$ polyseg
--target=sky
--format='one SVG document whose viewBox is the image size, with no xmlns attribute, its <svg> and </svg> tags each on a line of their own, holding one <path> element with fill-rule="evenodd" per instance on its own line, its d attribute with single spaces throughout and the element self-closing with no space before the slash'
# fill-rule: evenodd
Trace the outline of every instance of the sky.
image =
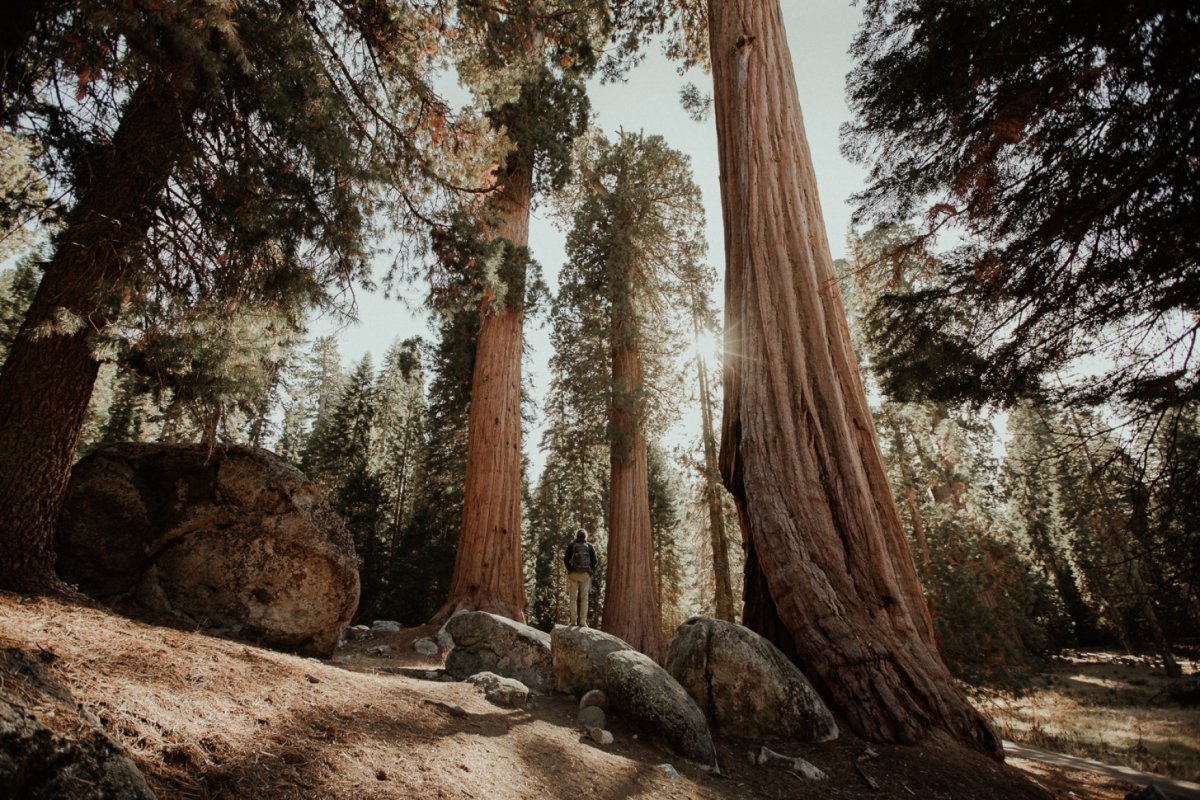
<svg viewBox="0 0 1200 800">
<path fill-rule="evenodd" d="M 861 17 L 860 8 L 835 0 L 781 0 L 802 110 L 822 202 L 827 234 L 834 258 L 844 257 L 851 210 L 848 199 L 863 186 L 865 172 L 841 156 L 837 130 L 851 117 L 845 103 L 845 78 L 852 65 L 847 52 Z M 611 136 L 621 129 L 662 136 L 669 145 L 690 155 L 695 179 L 703 194 L 710 261 L 722 277 L 724 264 L 715 126 L 711 118 L 699 124 L 687 115 L 679 102 L 679 90 L 689 81 L 706 93 L 711 92 L 711 77 L 697 70 L 680 77 L 674 65 L 654 50 L 622 83 L 602 85 L 596 80 L 589 89 L 596 125 Z M 377 364 L 391 341 L 415 335 L 433 336 L 421 307 L 420 286 L 401 290 L 401 298 L 388 299 L 379 294 L 358 293 L 359 322 L 339 325 L 318 321 L 313 327 L 314 334 L 335 333 L 344 361 L 350 363 L 369 351 Z M 530 247 L 551 290 L 556 290 L 559 269 L 564 260 L 565 232 L 556 229 L 547 209 L 535 209 L 530 228 Z M 550 333 L 545 319 L 526 321 L 527 356 L 526 367 L 535 404 L 544 396 L 549 384 Z M 542 462 L 537 450 L 542 428 L 536 425 L 524 443 L 536 478 Z M 720 309 L 723 290 L 719 280 L 713 304 Z"/>
</svg>

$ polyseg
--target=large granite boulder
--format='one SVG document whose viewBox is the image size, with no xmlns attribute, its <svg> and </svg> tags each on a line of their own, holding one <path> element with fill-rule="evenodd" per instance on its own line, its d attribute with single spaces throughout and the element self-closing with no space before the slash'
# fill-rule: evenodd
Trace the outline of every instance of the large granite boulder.
<svg viewBox="0 0 1200 800">
<path fill-rule="evenodd" d="M 317 487 L 293 466 L 266 451 L 253 448 L 163 444 L 116 444 L 99 449 L 74 467 L 57 532 L 58 571 L 62 577 L 103 602 L 126 602 L 187 620 L 213 632 L 307 655 L 330 656 L 356 607 L 359 595 L 358 569 L 352 537 Z"/>
<path fill-rule="evenodd" d="M 678 754 L 708 766 L 717 767 L 716 751 L 704 715 L 689 695 L 666 671 L 647 656 L 637 651 L 614 651 L 605 658 L 604 667 L 606 690 L 612 707 L 626 722 L 660 740 Z"/>
<path fill-rule="evenodd" d="M 591 628 L 569 626 L 555 626 L 551 633 L 551 646 L 553 661 L 553 672 L 560 692 L 581 695 L 593 689 L 603 689 L 605 685 L 605 659 L 611 653 L 621 651 L 632 651 L 632 647 L 616 636 Z"/>
<path fill-rule="evenodd" d="M 118 743 L 106 734 L 98 719 L 76 703 L 68 689 L 31 655 L 19 649 L 0 649 L 0 797 L 22 798 L 30 800 L 99 800 L 103 798 L 120 798 L 124 800 L 153 800 L 154 794 L 137 768 Z"/>
<path fill-rule="evenodd" d="M 827 741 L 838 737 L 838 728 L 828 708 L 800 670 L 768 640 L 740 625 L 713 619 L 696 617 L 688 620 L 677 630 L 668 647 L 666 669 L 688 691 L 720 734 L 753 739 L 775 739 L 811 742 Z"/>
<path fill-rule="evenodd" d="M 535 692 L 548 693 L 554 690 L 554 678 L 552 669 L 550 636 L 544 632 L 507 618 L 481 611 L 458 612 L 448 620 L 443 629 L 454 641 L 446 660 L 445 669 L 451 675 L 460 680 L 481 672 L 490 672 L 519 681 Z"/>
</svg>

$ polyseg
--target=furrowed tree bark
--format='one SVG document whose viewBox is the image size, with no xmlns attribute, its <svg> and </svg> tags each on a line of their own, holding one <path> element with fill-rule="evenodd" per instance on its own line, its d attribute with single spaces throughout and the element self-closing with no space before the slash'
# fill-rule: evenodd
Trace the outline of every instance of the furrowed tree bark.
<svg viewBox="0 0 1200 800">
<path fill-rule="evenodd" d="M 826 237 L 778 0 L 710 0 L 708 8 L 726 245 L 726 368 L 721 460 L 723 479 L 737 501 L 748 544 L 746 621 L 789 650 L 831 704 L 858 734 L 869 739 L 910 743 L 943 732 L 1000 759 L 1000 741 L 986 720 L 961 697 L 938 653 L 910 551 L 886 479 L 873 423 L 857 370 Z"/>
<path fill-rule="evenodd" d="M 447 601 L 430 621 L 440 623 L 459 610 L 482 610 L 524 622 L 525 596 L 522 561 L 521 522 L 521 434 L 520 393 L 523 334 L 523 297 L 509 297 L 498 312 L 485 300 L 477 341 L 468 424 L 468 445 L 462 529 Z M 514 157 L 505 172 L 493 206 L 500 219 L 494 234 L 518 246 L 527 246 L 532 186 L 532 159 Z"/>
<path fill-rule="evenodd" d="M 647 444 L 639 410 L 643 381 L 640 352 L 628 321 L 617 321 L 612 362 L 612 392 L 610 416 L 610 522 L 602 629 L 622 639 L 638 650 L 661 663 L 663 659 L 662 624 L 655 586 L 648 491 L 648 467 Z"/>
<path fill-rule="evenodd" d="M 73 209 L 30 308 L 0 374 L 0 509 L 0 587 L 20 592 L 43 593 L 66 589 L 54 573 L 53 533 L 99 366 L 90 349 L 93 338 L 113 321 L 133 258 L 151 223 L 154 203 L 186 143 L 186 133 L 200 94 L 194 87 L 177 88 L 160 78 L 149 78 L 132 94 L 110 148 L 95 162 L 91 180 Z"/>
</svg>

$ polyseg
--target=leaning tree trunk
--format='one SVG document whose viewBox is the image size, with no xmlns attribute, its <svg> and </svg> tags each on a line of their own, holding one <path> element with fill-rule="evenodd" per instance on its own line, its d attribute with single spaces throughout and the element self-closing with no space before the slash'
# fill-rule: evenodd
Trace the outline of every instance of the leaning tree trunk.
<svg viewBox="0 0 1200 800">
<path fill-rule="evenodd" d="M 0 375 L 0 501 L 0 586 L 17 591 L 41 592 L 64 588 L 55 575 L 52 537 L 99 366 L 90 349 L 93 338 L 111 322 L 124 287 L 129 266 L 151 223 L 153 205 L 186 143 L 185 134 L 196 103 L 196 90 L 177 93 L 167 82 L 151 78 L 132 94 L 110 148 L 95 162 L 93 176 L 70 215 L 37 292 Z"/>
<path fill-rule="evenodd" d="M 485 299 L 481 314 L 471 391 L 462 527 L 448 598 L 431 621 L 442 622 L 459 609 L 487 611 L 524 622 L 525 594 L 522 566 L 521 518 L 521 361 L 523 338 L 523 295 L 523 281 L 516 281 L 499 312 Z M 515 155 L 504 172 L 492 209 L 500 218 L 494 235 L 520 248 L 527 245 L 532 187 L 532 159 Z"/>
<path fill-rule="evenodd" d="M 931 623 L 896 507 L 887 484 L 877 438 L 855 362 L 825 233 L 778 0 L 709 0 L 709 17 L 726 241 L 726 370 L 721 462 L 723 476 L 738 505 L 747 540 L 747 619 L 789 650 L 857 734 L 874 740 L 914 742 L 933 731 L 943 731 L 1001 759 L 1000 741 L 987 721 L 963 699 L 935 648 Z"/>
<path fill-rule="evenodd" d="M 663 658 L 662 625 L 653 572 L 653 549 L 649 508 L 647 445 L 639 408 L 643 384 L 641 360 L 638 345 L 628 330 L 629 322 L 617 324 L 612 363 L 612 395 L 610 407 L 610 521 L 602 628 L 660 663 Z"/>
</svg>

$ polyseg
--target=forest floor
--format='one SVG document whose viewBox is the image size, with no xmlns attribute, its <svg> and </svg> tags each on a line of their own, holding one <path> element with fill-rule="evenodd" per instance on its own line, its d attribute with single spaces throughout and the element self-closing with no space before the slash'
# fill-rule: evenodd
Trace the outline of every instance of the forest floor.
<svg viewBox="0 0 1200 800">
<path fill-rule="evenodd" d="M 971 693 L 973 702 L 992 718 L 1003 738 L 1023 745 L 1200 783 L 1200 708 L 1167 703 L 1163 692 L 1169 681 L 1161 665 L 1139 657 L 1105 652 L 1079 652 L 1056 660 L 1020 690 L 975 689 Z M 1185 676 L 1197 676 L 1200 663 L 1181 661 Z"/>
<path fill-rule="evenodd" d="M 278 800 L 293 798 L 423 798 L 511 800 L 530 798 L 691 798 L 709 800 L 773 800 L 777 798 L 973 798 L 1117 800 L 1133 787 L 1112 778 L 1024 759 L 1010 759 L 1008 767 L 956 747 L 872 745 L 878 756 L 859 763 L 868 745 L 845 733 L 835 743 L 773 746 L 775 750 L 806 758 L 829 775 L 828 781 L 811 784 L 773 766 L 752 766 L 745 756 L 756 744 L 722 739 L 718 746 L 723 775 L 713 775 L 655 746 L 612 719 L 615 743 L 604 748 L 582 740 L 575 727 L 576 702 L 568 696 L 539 696 L 529 711 L 493 707 L 472 685 L 424 680 L 410 676 L 440 666 L 440 660 L 415 654 L 410 644 L 429 630 L 407 630 L 356 642 L 329 661 L 302 658 L 195 633 L 134 621 L 100 610 L 0 593 L 0 647 L 19 647 L 36 654 L 127 749 L 161 798 L 246 798 Z M 662 765 L 673 765 L 679 777 L 668 777 Z"/>
</svg>

